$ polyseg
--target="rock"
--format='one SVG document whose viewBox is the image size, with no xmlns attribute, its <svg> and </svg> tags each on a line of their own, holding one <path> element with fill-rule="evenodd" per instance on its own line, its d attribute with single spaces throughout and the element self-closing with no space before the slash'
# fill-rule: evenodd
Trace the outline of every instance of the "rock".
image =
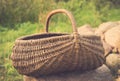
<svg viewBox="0 0 120 81">
<path fill-rule="evenodd" d="M 84 25 L 78 28 L 78 33 L 81 35 L 94 35 L 94 31 L 90 25 L 86 24 L 87 25 Z"/>
<path fill-rule="evenodd" d="M 105 51 L 105 56 L 107 56 L 110 52 L 114 52 L 118 53 L 119 52 L 120 54 L 120 35 L 119 37 L 120 33 L 120 21 L 115 21 L 117 22 L 106 22 L 100 25 L 99 26 L 97 30 L 95 32 L 96 35 L 101 36 L 101 37 Z"/>
<path fill-rule="evenodd" d="M 24 76 L 24 81 L 114 81 L 114 79 L 111 74 L 109 69 L 104 65 L 99 68 L 95 70 L 89 71 L 82 73 L 74 72 L 68 73 L 64 73 L 53 75 L 45 76 L 41 76 L 37 78 L 28 76 Z"/>
<path fill-rule="evenodd" d="M 112 73 L 115 77 L 118 76 L 119 71 L 120 67 L 120 54 L 119 54 L 111 53 L 113 54 L 109 54 L 106 58 L 106 65 L 108 66 Z"/>
<path fill-rule="evenodd" d="M 113 52 L 119 52 L 120 54 L 120 25 L 117 25 L 116 27 L 109 29 L 106 33 L 105 31 L 104 37 L 105 35 L 105 41 L 110 45 L 116 49 L 116 51 Z M 118 49 L 119 50 L 117 50 L 117 49 Z"/>
<path fill-rule="evenodd" d="M 113 47 L 111 46 L 103 40 L 102 40 L 104 51 L 104 55 L 105 57 L 109 55 L 109 53 L 111 53 L 113 49 Z"/>
<path fill-rule="evenodd" d="M 120 81 L 120 77 L 115 80 L 116 81 Z"/>
<path fill-rule="evenodd" d="M 106 32 L 108 30 L 118 25 L 120 23 L 118 22 L 106 22 L 101 24 L 100 24 L 98 28 L 95 32 L 95 34 L 100 36 Z"/>
</svg>

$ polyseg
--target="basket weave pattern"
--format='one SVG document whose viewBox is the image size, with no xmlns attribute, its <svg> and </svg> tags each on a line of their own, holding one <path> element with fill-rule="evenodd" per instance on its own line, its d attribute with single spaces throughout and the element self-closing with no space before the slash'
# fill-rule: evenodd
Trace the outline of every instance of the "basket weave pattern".
<svg viewBox="0 0 120 81">
<path fill-rule="evenodd" d="M 46 23 L 46 33 L 38 34 L 36 34 L 19 38 L 15 41 L 15 46 L 14 44 L 13 51 L 11 57 L 13 64 L 13 65 L 17 70 L 20 74 L 35 76 L 41 75 L 45 75 L 62 72 L 67 71 L 76 71 L 74 70 L 80 71 L 84 71 L 94 69 L 100 66 L 104 63 L 104 55 L 103 57 L 104 51 L 100 37 L 92 35 L 88 36 L 83 36 L 79 35 L 76 28 L 75 21 L 71 13 L 63 9 L 59 9 L 53 11 L 48 15 Z M 63 13 L 67 14 L 71 21 L 73 29 L 73 34 L 57 33 L 48 33 L 48 29 L 49 21 L 52 15 L 56 14 L 57 13 Z"/>
</svg>

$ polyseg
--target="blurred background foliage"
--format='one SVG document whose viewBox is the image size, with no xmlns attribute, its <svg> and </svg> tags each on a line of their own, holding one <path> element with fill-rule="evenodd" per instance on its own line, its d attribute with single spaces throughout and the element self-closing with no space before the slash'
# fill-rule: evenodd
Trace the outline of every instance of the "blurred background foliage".
<svg viewBox="0 0 120 81">
<path fill-rule="evenodd" d="M 21 36 L 30 34 L 44 32 L 45 20 L 47 15 L 50 11 L 55 9 L 62 8 L 66 9 L 72 12 L 73 16 L 74 16 L 78 27 L 85 24 L 89 24 L 93 26 L 91 27 L 96 27 L 103 22 L 112 21 L 116 21 L 120 20 L 120 0 L 0 0 L 0 81 L 22 81 L 23 79 L 21 75 L 17 73 L 17 71 L 12 67 L 11 60 L 9 59 L 15 39 Z M 49 31 L 58 32 L 71 32 L 72 28 L 68 28 L 72 26 L 71 25 L 69 21 L 68 17 L 65 16 L 60 14 L 58 14 L 51 18 L 52 22 L 50 23 L 51 27 L 50 26 Z"/>
<path fill-rule="evenodd" d="M 46 13 L 54 9 L 60 8 L 64 8 L 70 10 L 74 15 L 77 21 L 82 24 L 82 23 L 91 23 L 96 21 L 97 18 L 98 22 L 94 23 L 97 25 L 101 22 L 108 21 L 111 14 L 114 14 L 109 12 L 110 9 L 119 9 L 120 5 L 120 0 L 47 0 L 49 1 L 41 0 L 0 0 L 0 24 L 4 26 L 8 26 L 10 28 L 17 24 L 30 21 L 31 22 L 33 23 L 38 21 L 38 14 L 40 17 L 42 23 L 43 18 L 44 20 L 46 16 Z M 91 15 L 91 19 L 88 19 L 85 17 L 89 16 Z M 87 22 L 82 22 L 87 20 Z M 91 20 L 92 18 L 92 22 Z"/>
</svg>

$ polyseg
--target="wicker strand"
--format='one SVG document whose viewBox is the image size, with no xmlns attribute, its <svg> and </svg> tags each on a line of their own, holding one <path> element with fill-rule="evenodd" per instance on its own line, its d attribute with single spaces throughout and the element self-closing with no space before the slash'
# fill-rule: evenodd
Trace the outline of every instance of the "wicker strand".
<svg viewBox="0 0 120 81">
<path fill-rule="evenodd" d="M 58 10 L 54 10 L 49 13 L 46 20 L 46 30 L 45 28 L 46 32 L 48 32 L 48 28 L 50 19 L 54 14 L 59 13 L 65 13 L 69 18 L 72 24 L 73 29 L 73 33 L 74 32 L 78 34 L 76 26 L 75 20 L 72 14 L 70 14 L 72 13 L 64 9 L 56 9 Z"/>
</svg>

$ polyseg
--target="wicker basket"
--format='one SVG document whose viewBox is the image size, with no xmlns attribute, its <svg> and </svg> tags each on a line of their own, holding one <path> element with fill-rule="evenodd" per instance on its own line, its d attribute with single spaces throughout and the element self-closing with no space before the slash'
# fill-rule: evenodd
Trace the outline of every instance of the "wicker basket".
<svg viewBox="0 0 120 81">
<path fill-rule="evenodd" d="M 103 56 L 104 52 L 103 47 L 101 42 L 100 37 L 92 35 L 88 36 L 82 36 L 78 34 L 76 27 L 75 21 L 71 13 L 66 10 L 62 9 L 58 9 L 49 13 L 47 17 L 46 26 L 46 32 L 42 34 L 36 34 L 19 38 L 15 41 L 15 46 L 14 44 L 13 51 L 11 57 L 13 65 L 17 70 L 20 74 L 28 75 L 33 76 L 45 75 L 63 72 L 74 71 L 84 71 L 94 69 L 100 66 L 104 63 L 104 58 Z M 69 17 L 72 24 L 73 32 L 72 34 L 58 33 L 48 33 L 48 29 L 49 21 L 52 15 L 56 14 L 57 13 L 64 13 Z"/>
</svg>

